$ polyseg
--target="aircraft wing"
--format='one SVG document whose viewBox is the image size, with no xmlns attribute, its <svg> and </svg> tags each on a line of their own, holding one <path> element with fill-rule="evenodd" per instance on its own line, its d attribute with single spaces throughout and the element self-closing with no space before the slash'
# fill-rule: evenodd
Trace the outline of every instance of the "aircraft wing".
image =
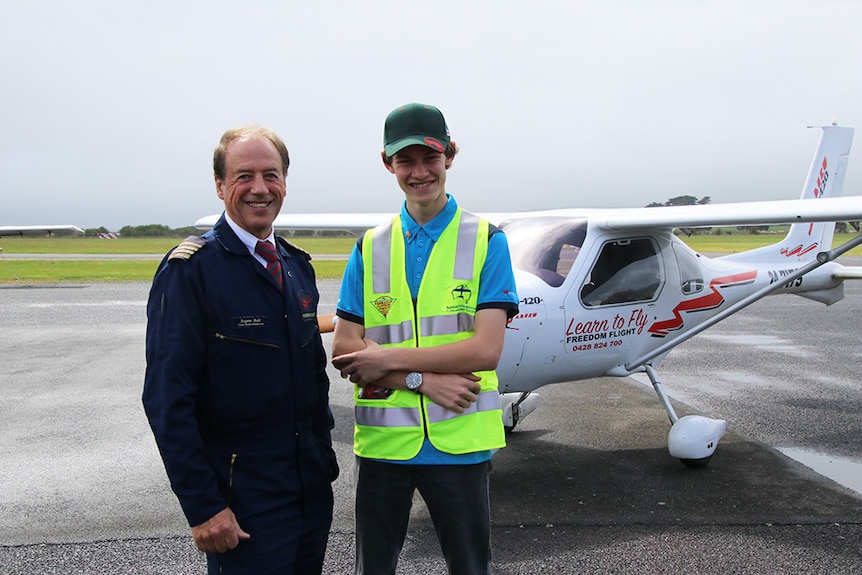
<svg viewBox="0 0 862 575">
<path fill-rule="evenodd" d="M 299 213 L 279 214 L 273 225 L 276 231 L 295 230 L 340 230 L 360 232 L 374 227 L 392 218 L 396 213 L 360 213 Z M 194 224 L 196 228 L 203 230 L 211 229 L 219 219 L 220 215 L 210 215 L 198 219 Z"/>
<path fill-rule="evenodd" d="M 71 225 L 52 225 L 38 226 L 35 225 L 31 226 L 0 226 L 0 237 L 32 237 L 55 236 L 81 236 L 85 235 L 85 231 L 77 226 Z"/>
<path fill-rule="evenodd" d="M 299 213 L 279 214 L 273 224 L 276 231 L 310 230 L 335 230 L 361 232 L 374 227 L 393 218 L 398 212 L 356 212 L 350 213 L 346 212 L 338 213 Z M 546 211 L 494 213 L 485 213 L 481 212 L 477 214 L 495 224 L 513 218 L 548 215 L 555 215 L 561 212 L 566 212 L 570 210 L 550 210 Z M 194 226 L 201 230 L 210 230 L 220 218 L 219 213 L 202 217 L 195 222 Z"/>
<path fill-rule="evenodd" d="M 595 221 L 600 227 L 611 230 L 646 228 L 674 228 L 747 225 L 768 225 L 806 222 L 856 221 L 862 219 L 862 196 L 850 196 L 833 198 L 805 199 L 683 206 L 609 210 L 608 215 Z"/>
<path fill-rule="evenodd" d="M 862 220 L 862 196 L 763 201 L 733 203 L 639 208 L 601 209 L 556 209 L 537 211 L 479 214 L 497 224 L 508 219 L 521 219 L 535 217 L 556 217 L 578 219 L 589 219 L 592 225 L 606 230 L 665 229 L 724 226 L 744 226 L 790 224 L 794 223 L 855 221 Z"/>
<path fill-rule="evenodd" d="M 610 209 L 557 209 L 536 211 L 481 213 L 477 214 L 496 224 L 509 219 L 520 219 L 534 217 L 546 217 L 587 218 L 598 227 L 610 230 L 705 227 L 716 226 L 771 225 L 804 222 L 854 221 L 862 220 L 862 196 L 832 198 L 784 200 L 666 207 Z M 280 214 L 273 225 L 278 230 L 350 230 L 359 232 L 373 227 L 393 217 L 395 213 L 307 213 L 303 214 Z M 194 225 L 200 229 L 209 229 L 217 222 L 219 215 L 211 215 L 198 219 Z"/>
</svg>

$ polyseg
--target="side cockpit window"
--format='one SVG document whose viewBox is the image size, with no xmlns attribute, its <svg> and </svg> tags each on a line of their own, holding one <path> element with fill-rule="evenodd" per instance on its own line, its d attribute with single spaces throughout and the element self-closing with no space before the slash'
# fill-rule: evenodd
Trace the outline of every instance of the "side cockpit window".
<svg viewBox="0 0 862 575">
<path fill-rule="evenodd" d="M 514 268 L 531 273 L 552 287 L 560 287 L 570 273 L 586 235 L 587 223 L 586 219 L 577 219 L 548 216 L 509 220 L 499 226 L 506 234 Z"/>
<path fill-rule="evenodd" d="M 680 276 L 680 288 L 683 295 L 690 295 L 695 294 L 703 290 L 705 286 L 704 275 L 696 255 L 686 246 L 677 243 L 673 243 L 673 251 L 678 265 Z"/>
<path fill-rule="evenodd" d="M 652 240 L 647 238 L 610 241 L 604 245 L 585 283 L 581 289 L 581 298 L 584 305 L 588 307 L 648 301 L 655 298 L 662 284 L 662 270 L 657 248 Z"/>
</svg>

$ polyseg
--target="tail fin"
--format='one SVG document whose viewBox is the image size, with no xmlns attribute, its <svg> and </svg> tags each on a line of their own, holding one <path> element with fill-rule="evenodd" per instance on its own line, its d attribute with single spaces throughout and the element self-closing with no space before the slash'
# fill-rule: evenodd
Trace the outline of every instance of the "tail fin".
<svg viewBox="0 0 862 575">
<path fill-rule="evenodd" d="M 801 199 L 812 200 L 827 197 L 841 197 L 854 128 L 831 125 L 822 127 L 822 134 L 808 173 L 802 192 Z M 831 249 L 835 225 L 833 221 L 819 223 L 797 223 L 792 225 L 786 237 L 777 246 L 781 255 L 794 262 L 808 261 L 814 258 L 818 252 Z"/>
<path fill-rule="evenodd" d="M 854 129 L 832 125 L 822 127 L 822 132 L 800 199 L 813 201 L 827 197 L 839 197 L 842 191 Z M 813 260 L 820 251 L 831 250 L 834 231 L 835 222 L 808 223 L 793 223 L 788 233 L 780 243 L 726 256 L 720 259 L 754 262 L 798 264 Z"/>
</svg>

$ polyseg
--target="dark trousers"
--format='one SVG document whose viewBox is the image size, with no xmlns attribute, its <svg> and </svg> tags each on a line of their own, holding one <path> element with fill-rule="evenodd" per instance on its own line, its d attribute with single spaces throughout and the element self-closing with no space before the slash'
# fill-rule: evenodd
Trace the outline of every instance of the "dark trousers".
<svg viewBox="0 0 862 575">
<path fill-rule="evenodd" d="M 357 457 L 355 471 L 356 495 L 356 575 L 395 575 L 399 555 L 406 536 L 414 492 L 417 488 L 429 510 L 450 575 L 483 575 L 491 573 L 489 479 L 492 462 L 467 465 L 410 465 L 386 463 Z"/>
<path fill-rule="evenodd" d="M 232 468 L 224 465 L 226 495 L 241 527 L 252 536 L 249 540 L 241 541 L 235 549 L 223 554 L 207 554 L 209 575 L 317 575 L 321 573 L 333 514 L 333 498 L 329 470 L 310 455 L 313 451 L 307 448 L 298 459 L 291 454 L 244 452 L 239 453 Z M 231 459 L 214 457 L 214 461 Z"/>
</svg>

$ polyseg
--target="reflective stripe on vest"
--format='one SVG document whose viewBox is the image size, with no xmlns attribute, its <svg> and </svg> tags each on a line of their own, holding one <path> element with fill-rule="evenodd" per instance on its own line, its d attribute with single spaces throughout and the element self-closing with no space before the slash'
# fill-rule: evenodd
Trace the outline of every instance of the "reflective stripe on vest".
<svg viewBox="0 0 862 575">
<path fill-rule="evenodd" d="M 356 406 L 354 410 L 356 424 L 361 425 L 383 427 L 405 427 L 418 426 L 422 424 L 420 413 L 418 408 L 385 408 Z"/>
<path fill-rule="evenodd" d="M 474 327 L 474 317 L 468 314 L 462 313 L 454 315 L 446 315 L 420 318 L 420 335 L 426 337 L 436 335 L 453 335 L 462 332 L 472 332 Z"/>
<path fill-rule="evenodd" d="M 498 391 L 487 391 L 479 394 L 477 402 L 473 403 L 461 414 L 451 411 L 436 404 L 431 403 L 427 407 L 429 418 L 429 423 L 435 423 L 452 419 L 458 417 L 469 415 L 480 412 L 489 411 L 500 410 L 500 395 Z"/>
<path fill-rule="evenodd" d="M 356 406 L 354 410 L 356 423 L 360 425 L 383 427 L 405 427 L 421 425 L 421 417 L 418 408 L 399 408 L 395 407 L 385 408 Z M 461 415 L 433 403 L 428 405 L 429 423 L 435 423 L 483 411 L 492 411 L 500 409 L 499 393 L 496 391 L 480 392 L 477 402 L 473 403 Z"/>
<path fill-rule="evenodd" d="M 474 318 L 468 314 L 463 314 L 428 317 L 420 319 L 420 335 L 424 337 L 439 335 L 454 335 L 460 332 L 473 332 Z M 366 331 L 365 335 L 381 345 L 398 344 L 412 339 L 413 321 L 406 321 L 399 324 L 369 327 Z"/>
<path fill-rule="evenodd" d="M 381 345 L 386 345 L 397 344 L 412 340 L 413 325 L 413 321 L 404 321 L 399 324 L 369 327 L 365 331 L 365 336 L 371 339 Z"/>
</svg>

